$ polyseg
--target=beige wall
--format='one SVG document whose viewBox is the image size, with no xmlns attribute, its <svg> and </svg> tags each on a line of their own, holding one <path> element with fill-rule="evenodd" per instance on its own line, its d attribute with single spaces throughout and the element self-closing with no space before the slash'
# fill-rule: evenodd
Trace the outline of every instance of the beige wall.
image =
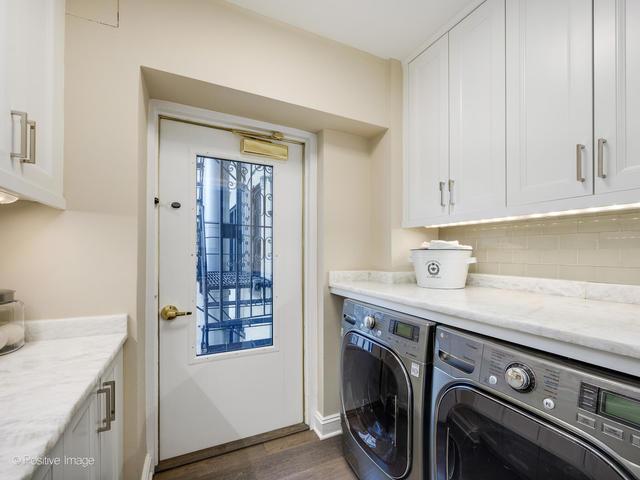
<svg viewBox="0 0 640 480">
<path fill-rule="evenodd" d="M 370 242 L 373 247 L 373 268 L 380 270 L 411 270 L 412 266 L 408 261 L 408 251 L 419 246 L 423 241 L 437 237 L 437 230 L 427 230 L 423 228 L 402 229 L 403 185 L 403 144 L 402 128 L 403 116 L 403 92 L 402 67 L 399 61 L 390 60 L 388 71 L 389 124 L 393 126 L 386 132 L 377 136 L 371 140 L 372 180 L 370 190 L 367 196 L 370 200 L 372 209 L 372 229 Z"/>
<path fill-rule="evenodd" d="M 130 338 L 125 347 L 125 478 L 138 478 L 144 458 L 144 326 L 144 232 L 146 127 L 145 90 L 139 70 L 143 66 L 184 76 L 373 125 L 390 128 L 388 152 L 376 156 L 377 171 L 366 171 L 373 147 L 370 141 L 326 131 L 323 138 L 324 225 L 328 228 L 325 249 L 326 268 L 367 268 L 374 265 L 373 258 L 390 257 L 391 238 L 375 248 L 370 240 L 371 228 L 357 229 L 353 226 L 372 222 L 370 196 L 352 200 L 349 193 L 353 185 L 345 181 L 384 172 L 385 158 L 399 162 L 397 108 L 399 66 L 370 55 L 211 0 L 120 0 L 119 28 L 67 15 L 65 107 L 65 194 L 69 208 L 62 212 L 26 202 L 0 207 L 0 224 L 4 235 L 0 236 L 0 285 L 17 289 L 19 297 L 26 302 L 28 319 L 128 312 Z M 336 340 L 338 318 L 335 305 L 320 325 L 329 332 L 324 343 L 323 382 L 330 391 L 323 406 L 323 414 L 337 413 L 337 369 Z M 392 213 L 386 214 L 380 225 L 396 224 Z"/>
<path fill-rule="evenodd" d="M 339 365 L 341 300 L 330 294 L 328 288 L 328 272 L 332 270 L 367 269 L 373 266 L 374 245 L 372 241 L 372 213 L 371 209 L 372 165 L 370 154 L 370 142 L 358 136 L 326 130 L 318 136 L 319 182 L 319 228 L 323 233 L 320 239 L 320 268 L 319 273 L 324 316 L 319 329 L 318 349 L 321 357 L 319 377 L 321 382 L 319 389 L 321 393 L 318 411 L 325 416 L 339 412 Z"/>
<path fill-rule="evenodd" d="M 609 283 L 631 284 L 640 285 L 640 210 L 609 213 L 491 224 L 440 229 L 440 238 L 450 240 L 456 239 L 473 246 L 479 262 L 472 270 L 482 273 L 554 278 Z"/>
</svg>

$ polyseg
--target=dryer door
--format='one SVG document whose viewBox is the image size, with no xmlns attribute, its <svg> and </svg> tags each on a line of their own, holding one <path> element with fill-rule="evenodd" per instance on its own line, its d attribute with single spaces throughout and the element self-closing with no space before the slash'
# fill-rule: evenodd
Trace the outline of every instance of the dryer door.
<svg viewBox="0 0 640 480">
<path fill-rule="evenodd" d="M 388 475 L 393 478 L 401 478 L 408 472 L 411 460 L 411 442 L 412 398 L 410 379 L 401 361 L 391 350 L 376 342 L 355 332 L 348 332 L 343 339 L 342 360 L 342 394 L 343 412 L 350 434 L 367 455 Z"/>
<path fill-rule="evenodd" d="M 610 459 L 590 445 L 542 420 L 468 386 L 457 386 L 447 391 L 440 400 L 436 415 L 435 459 L 437 471 L 436 480 L 601 480 L 626 480 L 630 478 Z"/>
</svg>

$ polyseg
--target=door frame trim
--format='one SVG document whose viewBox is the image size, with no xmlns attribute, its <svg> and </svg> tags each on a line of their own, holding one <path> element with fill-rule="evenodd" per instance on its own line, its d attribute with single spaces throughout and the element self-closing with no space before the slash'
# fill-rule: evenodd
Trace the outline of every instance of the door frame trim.
<svg viewBox="0 0 640 480">
<path fill-rule="evenodd" d="M 145 313 L 144 317 L 145 343 L 145 391 L 147 451 L 151 457 L 151 466 L 157 466 L 159 459 L 159 392 L 158 377 L 159 373 L 158 288 L 159 283 L 158 272 L 158 210 L 153 201 L 158 194 L 159 129 L 160 116 L 167 116 L 186 121 L 243 130 L 264 130 L 266 134 L 275 131 L 282 132 L 285 136 L 304 144 L 303 215 L 303 407 L 304 423 L 315 429 L 315 413 L 317 409 L 319 392 L 318 375 L 318 322 L 322 308 L 318 292 L 318 182 L 317 137 L 312 133 L 288 127 L 160 100 L 150 100 L 147 115 L 147 150 L 145 206 Z"/>
</svg>

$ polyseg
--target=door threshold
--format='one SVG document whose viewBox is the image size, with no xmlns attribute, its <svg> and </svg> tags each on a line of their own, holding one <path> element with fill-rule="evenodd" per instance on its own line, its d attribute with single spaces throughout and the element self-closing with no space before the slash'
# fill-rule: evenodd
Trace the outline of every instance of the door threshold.
<svg viewBox="0 0 640 480">
<path fill-rule="evenodd" d="M 309 426 L 303 423 L 293 425 L 230 442 L 163 460 L 154 468 L 156 473 L 168 470 L 206 459 L 215 457 L 248 447 L 309 430 Z"/>
</svg>

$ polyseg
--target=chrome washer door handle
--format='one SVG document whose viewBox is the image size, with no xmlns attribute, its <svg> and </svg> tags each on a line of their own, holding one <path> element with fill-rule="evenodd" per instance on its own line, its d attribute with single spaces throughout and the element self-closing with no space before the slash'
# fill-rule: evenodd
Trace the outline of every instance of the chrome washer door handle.
<svg viewBox="0 0 640 480">
<path fill-rule="evenodd" d="M 586 180 L 583 175 L 582 166 L 582 152 L 585 147 L 583 144 L 576 144 L 576 177 L 577 181 L 582 183 Z"/>
</svg>

